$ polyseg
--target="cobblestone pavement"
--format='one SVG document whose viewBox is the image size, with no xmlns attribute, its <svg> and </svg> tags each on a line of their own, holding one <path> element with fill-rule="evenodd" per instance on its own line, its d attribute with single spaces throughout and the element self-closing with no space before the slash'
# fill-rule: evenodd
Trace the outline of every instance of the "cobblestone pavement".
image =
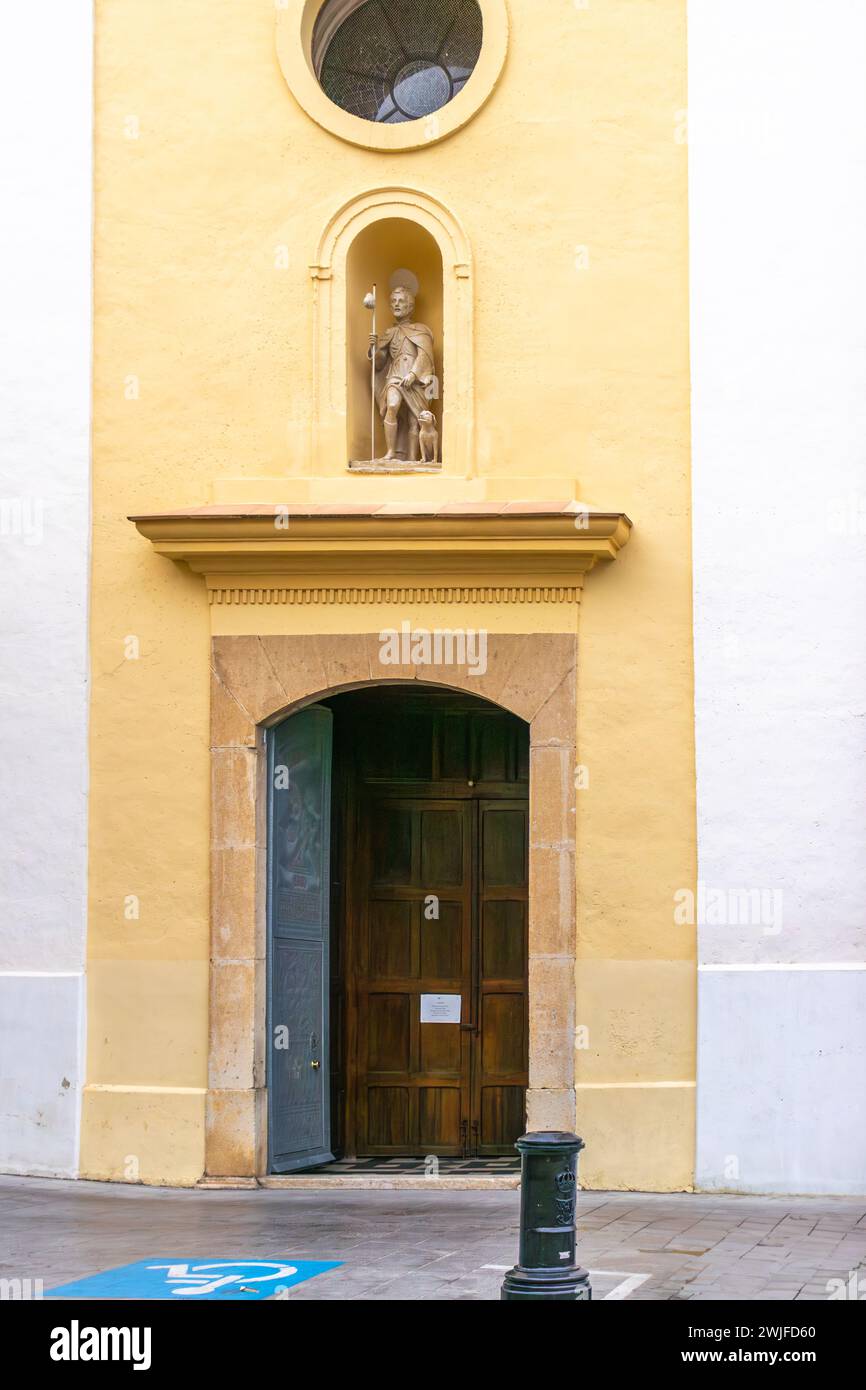
<svg viewBox="0 0 866 1390">
<path fill-rule="evenodd" d="M 518 1192 L 329 1191 L 194 1191 L 0 1176 L 0 1278 L 42 1279 L 46 1288 L 144 1258 L 258 1259 L 281 1257 L 341 1260 L 343 1265 L 289 1291 L 289 1300 L 497 1300 L 503 1273 L 517 1258 Z M 642 1300 L 827 1300 L 833 1291 L 856 1289 L 866 1299 L 866 1198 L 764 1198 L 715 1195 L 586 1193 L 579 1195 L 580 1259 L 591 1273 L 595 1298 Z"/>
</svg>

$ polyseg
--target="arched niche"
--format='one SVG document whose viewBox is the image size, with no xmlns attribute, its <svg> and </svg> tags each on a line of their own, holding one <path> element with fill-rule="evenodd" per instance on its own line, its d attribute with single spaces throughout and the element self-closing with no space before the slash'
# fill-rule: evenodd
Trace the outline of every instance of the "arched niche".
<svg viewBox="0 0 866 1390">
<path fill-rule="evenodd" d="M 311 271 L 314 284 L 314 379 L 313 472 L 331 474 L 346 472 L 349 459 L 369 456 L 370 407 L 369 366 L 365 355 L 371 323 L 362 299 L 374 280 L 380 285 L 377 328 L 380 333 L 392 322 L 388 306 L 389 278 L 393 269 L 412 268 L 422 282 L 415 319 L 428 322 L 436 339 L 437 368 L 444 398 L 435 404 L 444 474 L 467 477 L 473 473 L 474 417 L 472 264 L 468 240 L 455 216 L 433 196 L 406 188 L 386 188 L 366 192 L 342 207 L 325 227 Z"/>
<path fill-rule="evenodd" d="M 380 218 L 359 232 L 348 251 L 346 278 L 348 418 L 348 459 L 357 460 L 381 459 L 386 447 L 379 409 L 372 416 L 375 433 L 375 452 L 371 455 L 371 366 L 367 354 L 372 317 L 362 300 L 373 285 L 377 287 L 376 327 L 380 337 L 394 322 L 389 303 L 391 275 L 400 268 L 412 271 L 420 283 L 413 320 L 431 328 L 435 351 L 435 368 L 440 380 L 440 398 L 430 403 L 442 438 L 446 406 L 443 355 L 443 277 L 442 256 L 435 238 L 420 224 L 405 218 Z"/>
</svg>

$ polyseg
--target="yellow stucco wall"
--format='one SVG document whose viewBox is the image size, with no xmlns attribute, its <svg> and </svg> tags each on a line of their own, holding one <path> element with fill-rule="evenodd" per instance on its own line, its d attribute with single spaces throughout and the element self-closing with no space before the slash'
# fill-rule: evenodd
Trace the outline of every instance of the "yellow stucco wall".
<svg viewBox="0 0 866 1390">
<path fill-rule="evenodd" d="M 202 580 L 154 554 L 125 516 L 202 504 L 219 495 L 289 497 L 294 476 L 331 472 L 330 487 L 347 500 L 385 499 L 406 481 L 348 477 L 310 456 L 313 321 L 309 265 L 329 217 L 353 195 L 391 184 L 416 187 L 444 202 L 465 228 L 474 256 L 476 472 L 481 495 L 559 496 L 630 514 L 636 530 L 622 558 L 587 577 L 580 615 L 579 760 L 589 768 L 591 788 L 578 794 L 578 1018 L 590 1041 L 578 1054 L 578 1126 L 588 1139 L 581 1177 L 595 1187 L 683 1188 L 693 1178 L 694 937 L 673 922 L 672 893 L 695 880 L 689 475 L 686 147 L 677 136 L 686 99 L 685 0 L 606 0 L 582 10 L 567 0 L 511 0 L 507 65 L 493 97 L 461 133 L 416 152 L 380 153 L 343 143 L 311 121 L 292 98 L 276 59 L 274 0 L 97 0 L 96 209 L 88 1084 L 83 1101 L 82 1174 L 189 1184 L 202 1174 L 207 1053 L 209 612 Z M 252 614 L 272 631 L 367 631 L 394 624 L 396 610 L 285 608 Z M 398 613 L 418 623 L 523 631 L 562 624 L 557 616 L 486 607 L 482 612 Z M 459 478 L 423 480 L 427 495 L 461 495 Z M 226 631 L 248 630 L 249 616 L 227 609 L 217 616 Z"/>
</svg>

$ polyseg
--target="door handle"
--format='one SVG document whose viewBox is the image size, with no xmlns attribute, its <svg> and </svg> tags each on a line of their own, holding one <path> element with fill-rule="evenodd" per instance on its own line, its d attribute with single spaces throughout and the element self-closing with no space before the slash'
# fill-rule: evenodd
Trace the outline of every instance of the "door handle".
<svg viewBox="0 0 866 1390">
<path fill-rule="evenodd" d="M 312 1069 L 319 1069 L 320 1065 L 320 1060 L 313 1060 L 309 1063 Z"/>
</svg>

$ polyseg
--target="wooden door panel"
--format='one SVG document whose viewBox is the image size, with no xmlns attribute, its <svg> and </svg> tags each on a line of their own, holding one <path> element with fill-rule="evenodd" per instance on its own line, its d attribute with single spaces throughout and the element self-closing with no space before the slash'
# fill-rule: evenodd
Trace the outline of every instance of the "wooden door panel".
<svg viewBox="0 0 866 1390">
<path fill-rule="evenodd" d="M 459 1025 L 422 1023 L 419 1025 L 420 1041 L 419 1071 L 426 1076 L 448 1076 L 460 1079 L 462 1062 L 461 1031 Z"/>
<path fill-rule="evenodd" d="M 528 802 L 523 797 L 518 801 L 479 801 L 480 826 L 479 913 L 477 1035 L 474 1050 L 473 1091 L 473 1123 L 477 1128 L 477 1152 L 482 1155 L 513 1153 L 514 1142 L 525 1129 L 525 1092 L 528 1081 L 528 896 L 527 873 L 528 847 Z"/>
<path fill-rule="evenodd" d="M 412 973 L 412 931 L 413 904 L 407 900 L 374 900 L 370 901 L 368 923 L 368 965 L 370 976 L 378 980 L 408 978 Z"/>
<path fill-rule="evenodd" d="M 410 780 L 423 781 L 432 778 L 434 713 L 430 710 L 409 710 L 401 702 L 395 709 L 374 709 L 367 714 L 357 748 L 361 774 L 364 779 Z"/>
<path fill-rule="evenodd" d="M 369 994 L 366 1013 L 367 1073 L 407 1073 L 410 1068 L 411 1043 L 410 996 L 404 993 L 396 994 Z"/>
<path fill-rule="evenodd" d="M 484 901 L 481 928 L 481 975 L 488 981 L 524 981 L 527 968 L 527 905 L 525 901 L 502 899 Z"/>
<path fill-rule="evenodd" d="M 504 782 L 510 780 L 511 774 L 512 721 L 497 715 L 478 717 L 476 721 L 477 734 L 476 739 L 477 755 L 476 770 L 478 780 L 489 782 Z"/>
<path fill-rule="evenodd" d="M 464 1020 L 471 1006 L 473 809 L 470 803 L 371 794 L 362 800 L 362 818 L 368 828 L 369 855 L 361 855 L 360 949 L 355 960 L 357 1013 L 356 1091 L 358 1110 L 357 1144 L 359 1153 L 460 1153 L 470 1104 L 470 1037 L 458 1024 L 420 1023 L 422 994 L 459 994 Z M 390 1095 L 398 1109 L 399 1115 L 390 1122 L 383 1113 Z"/>
<path fill-rule="evenodd" d="M 485 990 L 482 994 L 480 1028 L 481 1054 L 481 1069 L 485 1079 L 502 1078 L 519 1079 L 524 1069 L 525 1041 L 525 997 L 523 992 L 516 994 L 494 993 Z"/>
<path fill-rule="evenodd" d="M 420 1146 L 427 1152 L 449 1148 L 459 1148 L 461 1141 L 461 1093 L 459 1087 L 424 1087 L 419 1090 L 419 1132 Z"/>
<path fill-rule="evenodd" d="M 481 1092 L 480 1140 L 479 1149 L 483 1152 L 513 1152 L 514 1141 L 525 1131 L 525 1089 L 521 1086 L 484 1086 Z"/>
<path fill-rule="evenodd" d="M 527 847 L 526 808 L 500 803 L 487 803 L 483 812 L 482 849 L 482 875 L 484 886 L 489 889 L 500 886 L 523 886 L 526 881 L 526 861 Z"/>
<path fill-rule="evenodd" d="M 464 714 L 446 714 L 441 717 L 439 728 L 439 774 L 444 781 L 449 779 L 466 781 L 470 778 L 469 749 L 469 723 Z"/>
<path fill-rule="evenodd" d="M 366 1091 L 368 1126 L 368 1142 L 371 1150 L 407 1153 L 411 1142 L 409 1116 L 409 1090 L 404 1087 L 371 1087 Z"/>
<path fill-rule="evenodd" d="M 372 881 L 374 885 L 409 885 L 412 880 L 413 820 L 411 808 L 382 806 L 372 826 Z"/>
<path fill-rule="evenodd" d="M 463 973 L 464 929 L 462 903 L 450 902 L 440 898 L 438 905 L 438 919 L 422 914 L 420 930 L 420 963 L 421 975 L 431 987 L 429 992 L 454 992 L 455 988 L 459 988 Z"/>
<path fill-rule="evenodd" d="M 421 811 L 419 829 L 421 862 L 420 871 L 422 884 L 426 887 L 428 895 L 443 887 L 451 887 L 463 883 L 464 873 L 465 807 L 458 807 L 453 810 L 426 809 Z"/>
</svg>

